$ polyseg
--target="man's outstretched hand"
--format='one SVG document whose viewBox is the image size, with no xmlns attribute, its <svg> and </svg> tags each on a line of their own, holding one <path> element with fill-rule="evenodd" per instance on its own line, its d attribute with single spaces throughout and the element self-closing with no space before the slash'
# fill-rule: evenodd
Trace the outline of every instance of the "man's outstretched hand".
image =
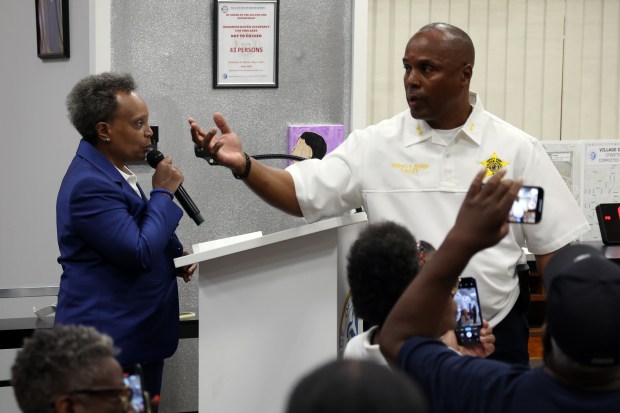
<svg viewBox="0 0 620 413">
<path fill-rule="evenodd" d="M 237 174 L 241 174 L 245 167 L 246 162 L 241 143 L 239 139 L 229 126 L 221 113 L 217 112 L 213 114 L 213 119 L 216 126 L 208 131 L 204 130 L 195 120 L 192 116 L 188 118 L 192 140 L 195 144 L 199 146 L 214 157 L 218 164 L 227 167 Z M 218 130 L 222 133 L 217 135 Z"/>
</svg>

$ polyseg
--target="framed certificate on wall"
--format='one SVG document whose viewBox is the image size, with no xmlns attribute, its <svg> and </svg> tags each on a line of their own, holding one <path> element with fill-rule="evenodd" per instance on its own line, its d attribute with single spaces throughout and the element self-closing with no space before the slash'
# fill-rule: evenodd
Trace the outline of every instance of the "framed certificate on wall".
<svg viewBox="0 0 620 413">
<path fill-rule="evenodd" d="M 214 14 L 214 63 L 213 88 L 278 88 L 278 28 L 279 0 L 253 0 L 240 1 L 216 0 Z"/>
</svg>

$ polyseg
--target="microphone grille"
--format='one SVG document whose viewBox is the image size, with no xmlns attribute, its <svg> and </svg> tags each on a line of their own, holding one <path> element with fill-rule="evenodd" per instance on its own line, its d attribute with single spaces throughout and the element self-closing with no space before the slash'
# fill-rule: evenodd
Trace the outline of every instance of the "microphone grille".
<svg viewBox="0 0 620 413">
<path fill-rule="evenodd" d="M 156 150 L 152 150 L 147 153 L 147 161 L 149 165 L 153 168 L 156 168 L 157 164 L 163 160 L 164 156 L 160 151 Z"/>
</svg>

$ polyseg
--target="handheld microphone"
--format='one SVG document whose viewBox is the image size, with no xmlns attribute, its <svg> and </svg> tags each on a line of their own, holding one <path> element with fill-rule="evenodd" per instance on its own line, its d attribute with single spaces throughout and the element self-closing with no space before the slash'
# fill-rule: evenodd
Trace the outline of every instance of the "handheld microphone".
<svg viewBox="0 0 620 413">
<path fill-rule="evenodd" d="M 181 205 L 189 217 L 198 225 L 204 222 L 204 220 L 200 213 L 199 209 L 194 203 L 191 198 L 181 184 L 175 193 L 175 195 Z M 164 155 L 160 151 L 156 150 L 150 150 L 147 155 L 147 161 L 150 166 L 154 168 L 164 159 Z"/>
</svg>

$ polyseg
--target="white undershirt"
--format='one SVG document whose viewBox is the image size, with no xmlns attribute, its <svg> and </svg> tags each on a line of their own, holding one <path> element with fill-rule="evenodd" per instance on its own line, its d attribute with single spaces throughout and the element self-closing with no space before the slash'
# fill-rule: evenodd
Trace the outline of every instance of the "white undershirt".
<svg viewBox="0 0 620 413">
<path fill-rule="evenodd" d="M 129 184 L 134 190 L 141 199 L 142 197 L 140 191 L 137 185 L 137 177 L 130 169 L 125 166 L 126 170 L 129 171 L 129 175 L 122 170 L 118 168 L 117 169 L 121 174 L 123 177 Z"/>
<path fill-rule="evenodd" d="M 453 129 L 448 130 L 444 130 L 434 129 L 434 130 L 439 138 L 440 137 L 445 144 L 445 145 L 449 145 L 453 140 L 461 128 L 461 126 L 458 127 Z"/>
</svg>

